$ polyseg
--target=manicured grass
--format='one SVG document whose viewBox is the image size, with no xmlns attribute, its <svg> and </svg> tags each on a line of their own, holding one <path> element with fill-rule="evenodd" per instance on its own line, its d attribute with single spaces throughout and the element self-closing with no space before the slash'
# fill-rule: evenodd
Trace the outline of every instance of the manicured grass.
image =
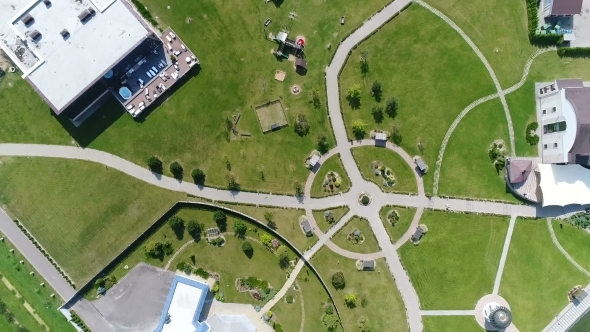
<svg viewBox="0 0 590 332">
<path fill-rule="evenodd" d="M 328 209 L 333 212 L 335 220 L 334 223 L 331 224 L 326 221 L 324 217 L 324 210 L 314 210 L 313 213 L 314 218 L 318 226 L 323 233 L 325 233 L 343 217 L 350 210 L 348 206 L 345 206 L 336 208 L 332 209 Z"/>
<path fill-rule="evenodd" d="M 8 73 L 2 78 L 0 78 L 0 100 L 2 100 L 2 112 L 0 112 L 0 123 L 5 124 L 0 127 L 0 142 L 36 143 L 59 144 L 69 145 L 72 144 L 72 139 L 53 116 L 49 106 L 42 101 L 27 82 L 22 80 L 19 73 Z"/>
<path fill-rule="evenodd" d="M 1 158 L 0 177 L 5 180 L 0 182 L 1 203 L 6 206 L 12 217 L 21 221 L 55 260 L 78 285 L 84 284 L 151 225 L 163 212 L 170 208 L 175 201 L 184 196 L 178 193 L 164 190 L 135 179 L 119 171 L 108 169 L 101 165 L 83 161 L 46 158 Z"/>
<path fill-rule="evenodd" d="M 500 81 L 502 88 L 507 88 L 520 80 L 526 59 L 537 49 L 529 44 L 525 0 L 512 1 L 508 3 L 493 1 L 478 0 L 470 1 L 468 6 L 458 0 L 426 0 L 429 4 L 442 12 L 457 24 L 469 37 L 476 45 L 490 63 Z"/>
<path fill-rule="evenodd" d="M 556 52 L 548 52 L 537 57 L 532 64 L 526 83 L 518 90 L 506 96 L 507 103 L 510 109 L 514 126 L 516 149 L 516 155 L 538 156 L 537 146 L 530 146 L 525 139 L 525 130 L 528 123 L 536 120 L 536 109 L 534 86 L 535 82 L 548 82 L 560 78 L 581 78 L 585 80 L 590 79 L 590 60 L 584 59 L 561 58 L 557 56 Z"/>
<path fill-rule="evenodd" d="M 367 317 L 372 331 L 408 331 L 407 322 L 403 302 L 384 259 L 376 259 L 376 270 L 371 272 L 356 271 L 354 260 L 339 256 L 327 248 L 323 248 L 312 258 L 312 262 L 319 270 L 323 279 L 327 282 L 335 298 L 336 304 L 342 316 L 345 331 L 356 331 L 358 327 L 358 322 L 361 317 Z M 344 273 L 346 285 L 343 290 L 335 290 L 331 283 L 332 274 L 340 271 Z M 357 294 L 356 308 L 348 308 L 344 302 L 344 296 L 351 293 Z M 363 298 L 367 302 L 362 306 Z"/>
<path fill-rule="evenodd" d="M 305 301 L 302 295 L 301 289 L 295 290 L 293 286 L 286 294 L 271 310 L 276 317 L 276 320 L 281 326 L 285 332 L 299 332 L 302 321 L 302 299 L 305 311 Z M 285 300 L 290 294 L 294 298 L 294 302 L 292 304 L 288 304 Z M 321 325 L 321 322 L 317 323 Z"/>
<path fill-rule="evenodd" d="M 340 77 L 342 107 L 350 138 L 354 137 L 351 131 L 353 120 L 362 120 L 368 133 L 372 129 L 392 130 L 394 123 L 400 125 L 402 138 L 401 147 L 412 156 L 421 154 L 428 166 L 433 170 L 442 140 L 448 128 L 461 110 L 477 99 L 495 92 L 491 79 L 484 66 L 464 40 L 442 20 L 422 7 L 412 5 L 353 51 Z M 393 96 L 398 98 L 399 104 L 397 115 L 394 120 L 386 115 L 382 123 L 376 123 L 371 114 L 371 109 L 378 104 L 384 105 L 386 99 Z M 346 90 L 355 84 L 361 84 L 361 105 L 359 109 L 352 110 L 346 100 Z M 370 95 L 371 83 L 376 80 L 382 83 L 383 97 L 381 102 L 377 103 Z M 359 59 L 362 52 L 368 52 L 369 73 L 364 78 L 360 70 Z M 434 172 L 430 171 L 424 178 L 426 192 L 431 192 Z M 417 146 L 422 140 L 423 152 Z"/>
<path fill-rule="evenodd" d="M 473 331 L 483 331 L 476 321 L 473 316 L 423 316 L 422 318 L 424 325 L 424 332 L 447 332 L 466 331 L 464 332 Z"/>
<path fill-rule="evenodd" d="M 325 161 L 321 166 L 314 179 L 311 190 L 311 197 L 323 197 L 333 195 L 344 192 L 347 192 L 350 188 L 350 180 L 342 164 L 339 154 L 336 154 Z M 323 187 L 324 179 L 329 172 L 334 172 L 338 174 L 342 179 L 341 186 L 332 192 L 324 191 Z"/>
<path fill-rule="evenodd" d="M 0 243 L 0 272 L 2 276 L 6 278 L 19 293 L 23 297 L 17 300 L 12 292 L 8 291 L 4 284 L 0 283 L 2 301 L 6 303 L 9 310 L 14 313 L 17 319 L 31 331 L 35 331 L 40 330 L 39 326 L 30 314 L 24 310 L 22 300 L 26 300 L 50 329 L 52 331 L 75 331 L 62 314 L 56 309 L 63 304 L 58 296 L 51 298 L 51 294 L 56 293 L 39 275 L 29 264 L 26 260 L 7 239 Z M 5 331 L 11 331 L 12 327 L 2 316 L 0 319 L 0 330 Z M 19 313 L 23 313 L 21 317 L 17 316 L 17 309 Z M 20 264 L 21 259 L 25 261 L 24 265 Z M 9 252 L 10 249 L 15 249 L 14 253 Z M 41 283 L 45 283 L 45 286 L 40 286 Z M 30 272 L 36 272 L 32 276 Z M 10 328 L 5 328 L 5 326 L 10 326 Z"/>
<path fill-rule="evenodd" d="M 191 255 L 196 255 L 196 265 L 210 271 L 220 273 L 220 290 L 224 295 L 226 302 L 249 303 L 262 306 L 263 302 L 256 300 L 247 292 L 239 292 L 235 286 L 235 282 L 238 278 L 251 276 L 268 281 L 271 286 L 278 291 L 286 281 L 285 272 L 279 267 L 278 260 L 274 253 L 264 248 L 264 246 L 255 241 L 249 240 L 254 249 L 252 257 L 248 258 L 244 253 L 241 248 L 243 240 L 233 236 L 225 236 L 226 242 L 224 246 L 220 247 L 211 245 L 204 241 L 195 242 L 187 246 L 173 261 L 170 269 L 175 271 L 177 263 L 182 262 L 191 263 Z M 290 253 L 290 259 L 295 259 L 294 254 Z M 252 235 L 257 238 L 256 233 Z"/>
<path fill-rule="evenodd" d="M 247 205 L 222 204 L 222 205 L 244 213 L 257 219 L 262 222 L 267 223 L 265 216 L 266 213 L 272 213 L 272 221 L 274 221 L 276 225 L 276 231 L 286 238 L 301 251 L 305 251 L 317 241 L 316 235 L 308 237 L 302 231 L 298 220 L 300 216 L 305 215 L 305 211 L 301 209 L 289 209 L 265 207 L 259 207 Z"/>
<path fill-rule="evenodd" d="M 379 147 L 369 146 L 364 146 L 351 149 L 358 167 L 363 177 L 364 178 L 377 184 L 384 192 L 404 192 L 417 193 L 417 185 L 413 170 L 399 154 L 391 150 Z M 380 175 L 376 175 L 371 168 L 372 161 L 378 161 L 382 162 L 384 166 L 392 169 L 396 182 L 393 187 L 383 185 L 384 178 Z"/>
<path fill-rule="evenodd" d="M 0 297 L 3 303 L 5 303 L 8 310 L 13 314 L 16 321 L 22 326 L 32 331 L 40 331 L 44 330 L 44 326 L 38 323 L 30 313 L 26 309 L 23 304 L 21 300 L 16 297 L 3 283 L 0 283 Z M 17 326 L 13 323 L 13 329 Z M 6 330 L 10 331 L 11 329 Z"/>
<path fill-rule="evenodd" d="M 497 139 L 502 139 L 507 149 L 506 155 L 510 157 L 510 144 L 507 127 L 506 117 L 499 100 L 495 99 L 480 105 L 468 113 L 458 125 L 450 138 L 443 160 L 439 182 L 439 195 L 472 197 L 505 200 L 518 202 L 507 187 L 504 178 L 504 171 L 497 171 L 488 156 L 488 147 Z"/>
<path fill-rule="evenodd" d="M 394 243 L 401 238 L 401 237 L 408 229 L 413 219 L 416 212 L 415 208 L 404 207 L 398 206 L 383 206 L 380 211 L 380 216 L 386 230 L 389 236 L 392 243 Z M 400 217 L 394 227 L 387 221 L 387 213 L 392 209 L 397 211 Z"/>
<path fill-rule="evenodd" d="M 304 267 L 299 274 L 297 278 L 304 300 L 305 310 L 305 322 L 303 331 L 327 331 L 327 330 L 322 321 L 322 316 L 324 313 L 324 304 L 332 303 L 330 298 L 317 276 L 310 270 L 306 267 Z M 333 332 L 338 332 L 342 331 L 341 325 Z M 330 279 L 325 281 L 329 283 Z"/>
<path fill-rule="evenodd" d="M 546 220 L 531 220 L 517 219 L 501 283 L 499 294 L 507 300 L 511 307 L 514 324 L 522 331 L 540 331 L 568 304 L 567 292 L 577 285 L 588 285 L 589 279 L 575 268 L 555 246 L 551 240 Z"/>
<path fill-rule="evenodd" d="M 377 241 L 367 220 L 356 216 L 355 216 L 332 237 L 332 242 L 342 248 L 353 252 L 364 253 L 372 253 L 380 251 Z M 352 241 L 347 239 L 349 234 L 357 229 L 360 230 L 365 239 L 362 244 L 356 244 Z"/>
<path fill-rule="evenodd" d="M 558 240 L 561 245 L 572 257 L 580 265 L 587 270 L 590 270 L 590 248 L 587 243 L 590 243 L 590 234 L 585 230 L 571 224 L 565 221 L 559 220 L 561 221 L 553 220 L 552 225 L 553 229 Z"/>
<path fill-rule="evenodd" d="M 235 4 L 220 0 L 201 2 L 175 0 L 164 2 L 153 0 L 142 1 L 162 26 L 171 26 L 200 60 L 202 68 L 196 76 L 188 79 L 161 105 L 149 111 L 147 117 L 136 122 L 114 103 L 106 104 L 76 135 L 81 144 L 116 154 L 142 165 L 151 154 L 161 157 L 168 175 L 168 164 L 176 160 L 185 167 L 185 180 L 190 180 L 190 171 L 199 166 L 206 174 L 206 184 L 227 187 L 224 155 L 231 162 L 231 171 L 244 189 L 291 193 L 295 181 L 303 183 L 309 174 L 302 161 L 316 146 L 318 135 L 325 134 L 328 138 L 330 145 L 334 145 L 325 105 L 324 68 L 329 62 L 338 42 L 391 0 L 375 0 L 357 7 L 353 0 L 326 2 L 312 0 L 299 0 L 277 6 L 256 0 L 241 2 L 238 11 Z M 296 73 L 292 62 L 278 60 L 269 52 L 279 46 L 266 38 L 270 32 L 277 34 L 287 24 L 291 32 L 290 39 L 302 35 L 306 40 L 305 56 L 309 64 L 307 74 L 301 75 Z M 282 97 L 289 126 L 263 136 L 253 107 Z M 225 120 L 238 112 L 242 115 L 236 129 L 253 134 L 248 138 L 234 138 L 226 128 Z M 294 122 L 299 113 L 306 115 L 310 126 L 310 133 L 302 138 L 294 132 Z M 318 89 L 322 105 L 317 110 L 310 104 L 308 94 L 313 89 Z M 275 70 L 284 70 L 287 74 L 283 83 L 274 80 Z M 31 122 L 49 114 L 32 113 L 24 119 Z M 293 96 L 290 89 L 293 84 L 301 85 L 302 93 Z M 265 30 L 262 23 L 272 17 L 273 23 Z M 339 25 L 340 15 L 346 15 L 346 25 Z M 289 20 L 289 12 L 297 12 L 297 19 Z M 91 127 L 106 128 L 102 132 L 90 131 Z M 16 114 L 22 106 L 16 104 Z M 192 23 L 185 23 L 190 16 Z"/>
<path fill-rule="evenodd" d="M 403 245 L 399 251 L 401 259 L 420 298 L 420 302 L 423 309 L 458 310 L 468 310 L 473 308 L 478 299 L 492 291 L 495 276 L 508 226 L 508 217 L 467 214 L 459 214 L 437 211 L 425 211 L 420 222 L 428 227 L 428 232 L 417 246 L 410 242 Z"/>
</svg>

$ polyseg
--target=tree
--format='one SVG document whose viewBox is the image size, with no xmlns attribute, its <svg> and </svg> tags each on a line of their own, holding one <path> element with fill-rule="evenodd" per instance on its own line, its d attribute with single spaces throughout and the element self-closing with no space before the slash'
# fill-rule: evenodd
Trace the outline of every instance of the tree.
<svg viewBox="0 0 590 332">
<path fill-rule="evenodd" d="M 368 53 L 366 51 L 362 51 L 360 57 L 359 61 L 360 65 L 361 72 L 363 75 L 363 76 L 367 74 L 369 71 L 368 57 Z"/>
<path fill-rule="evenodd" d="M 375 122 L 380 123 L 383 121 L 384 117 L 383 112 L 383 108 L 380 106 L 376 106 L 372 108 L 371 113 L 375 121 Z"/>
<path fill-rule="evenodd" d="M 242 250 L 246 255 L 249 259 L 250 258 L 253 256 L 253 248 L 252 244 L 248 241 L 244 241 L 241 246 Z"/>
<path fill-rule="evenodd" d="M 327 153 L 329 150 L 329 145 L 328 140 L 326 135 L 322 134 L 320 134 L 317 139 L 317 148 L 320 153 L 323 154 Z"/>
<path fill-rule="evenodd" d="M 149 168 L 152 172 L 161 173 L 162 173 L 163 167 L 162 161 L 158 158 L 154 156 L 150 156 L 147 161 L 147 164 Z"/>
<path fill-rule="evenodd" d="M 354 135 L 356 139 L 362 139 L 366 135 L 366 131 L 364 127 L 366 125 L 360 120 L 354 120 L 353 123 L 352 130 Z"/>
<path fill-rule="evenodd" d="M 180 238 L 185 228 L 185 223 L 183 219 L 177 216 L 173 216 L 168 222 L 170 226 L 176 235 Z"/>
<path fill-rule="evenodd" d="M 398 102 L 396 98 L 394 97 L 390 97 L 392 98 L 388 98 L 386 102 L 385 111 L 388 115 L 389 117 L 394 118 L 397 114 L 398 106 Z"/>
<path fill-rule="evenodd" d="M 206 175 L 205 174 L 201 169 L 197 168 L 192 171 L 191 175 L 195 184 L 203 185 L 205 182 Z"/>
<path fill-rule="evenodd" d="M 248 229 L 245 223 L 239 220 L 238 220 L 234 223 L 233 228 L 234 231 L 238 237 L 244 237 Z"/>
<path fill-rule="evenodd" d="M 304 192 L 303 193 L 303 188 L 301 184 L 302 183 L 296 182 L 294 183 L 295 195 L 296 196 L 303 196 Z"/>
<path fill-rule="evenodd" d="M 228 183 L 228 189 L 232 191 L 239 191 L 241 187 L 239 183 L 238 183 L 234 174 L 230 172 L 229 171 L 226 175 L 226 179 Z"/>
<path fill-rule="evenodd" d="M 304 114 L 299 114 L 297 117 L 295 124 L 294 129 L 297 134 L 302 137 L 307 135 L 309 133 L 310 127 L 307 118 Z"/>
<path fill-rule="evenodd" d="M 196 238 L 200 236 L 200 235 L 204 230 L 204 224 L 200 223 L 196 220 L 192 220 L 187 223 L 187 231 L 192 237 Z"/>
<path fill-rule="evenodd" d="M 345 288 L 345 280 L 343 272 L 339 272 L 341 271 L 334 273 L 332 276 L 332 285 L 337 289 L 341 289 Z"/>
<path fill-rule="evenodd" d="M 183 177 L 183 168 L 179 163 L 175 161 L 176 162 L 171 163 L 169 169 L 170 171 L 176 179 L 182 179 Z"/>
<path fill-rule="evenodd" d="M 275 229 L 277 228 L 276 224 L 273 219 L 274 216 L 272 212 L 265 212 L 264 216 L 266 221 L 267 221 L 267 224 L 270 228 Z"/>
<path fill-rule="evenodd" d="M 373 82 L 371 88 L 371 93 L 372 95 L 378 103 L 381 99 L 382 93 L 382 86 L 380 82 L 376 80 L 374 81 Z"/>
<path fill-rule="evenodd" d="M 289 266 L 289 262 L 288 249 L 283 245 L 279 247 L 277 251 L 277 255 L 279 260 L 279 266 L 284 269 L 285 268 L 286 268 Z"/>
<path fill-rule="evenodd" d="M 144 248 L 145 255 L 149 258 L 162 258 L 164 255 L 163 248 L 163 244 L 160 242 L 156 241 L 152 241 L 145 245 Z"/>
<path fill-rule="evenodd" d="M 263 245 L 269 248 L 273 247 L 272 246 L 272 238 L 269 234 L 265 233 L 262 233 L 260 236 L 260 240 Z"/>
<path fill-rule="evenodd" d="M 349 308 L 353 308 L 356 306 L 356 302 L 357 298 L 356 294 L 352 293 L 345 295 L 344 299 L 345 303 Z"/>
<path fill-rule="evenodd" d="M 392 133 L 390 138 L 393 143 L 397 145 L 400 145 L 402 141 L 401 128 L 402 127 L 398 124 L 394 124 L 392 128 Z"/>
<path fill-rule="evenodd" d="M 319 91 L 315 88 L 314 88 L 309 92 L 310 100 L 310 101 L 315 108 L 319 108 L 321 105 L 321 103 Z"/>
<path fill-rule="evenodd" d="M 220 210 L 219 210 L 215 212 L 213 218 L 220 231 L 225 232 L 227 228 L 227 216 L 225 212 Z"/>
<path fill-rule="evenodd" d="M 323 316 L 322 320 L 328 331 L 334 331 L 338 329 L 339 321 L 336 315 L 332 314 L 327 314 Z"/>
<path fill-rule="evenodd" d="M 360 107 L 361 90 L 361 86 L 358 84 L 356 84 L 352 86 L 347 90 L 347 99 L 349 103 L 350 106 L 354 109 L 356 109 Z"/>
</svg>

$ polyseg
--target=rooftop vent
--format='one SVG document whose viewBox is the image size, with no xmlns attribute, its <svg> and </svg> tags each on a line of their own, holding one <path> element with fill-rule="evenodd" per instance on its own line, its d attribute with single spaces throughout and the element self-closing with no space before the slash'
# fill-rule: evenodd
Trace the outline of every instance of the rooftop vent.
<svg viewBox="0 0 590 332">
<path fill-rule="evenodd" d="M 92 17 L 92 15 L 96 12 L 92 9 L 87 9 L 83 11 L 78 15 L 78 17 L 81 22 L 85 22 L 86 21 L 90 18 Z"/>
<path fill-rule="evenodd" d="M 63 38 L 67 38 L 70 34 L 68 30 L 64 29 L 60 32 L 60 33 Z"/>
<path fill-rule="evenodd" d="M 95 10 L 91 7 L 88 7 L 87 11 L 92 15 L 96 14 L 95 13 Z"/>
<path fill-rule="evenodd" d="M 50 0 L 43 0 L 43 3 L 48 7 L 52 5 L 50 4 L 52 4 Z"/>
<path fill-rule="evenodd" d="M 31 32 L 29 36 L 30 36 L 33 41 L 37 41 L 39 38 L 40 40 L 41 34 L 38 30 L 35 30 Z"/>
<path fill-rule="evenodd" d="M 28 14 L 22 18 L 21 22 L 26 26 L 27 26 L 34 22 L 34 18 L 29 14 Z"/>
</svg>

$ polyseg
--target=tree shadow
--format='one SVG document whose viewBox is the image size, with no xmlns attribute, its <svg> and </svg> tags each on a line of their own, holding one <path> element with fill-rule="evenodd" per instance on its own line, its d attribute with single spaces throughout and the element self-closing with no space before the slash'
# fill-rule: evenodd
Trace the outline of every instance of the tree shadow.
<svg viewBox="0 0 590 332">
<path fill-rule="evenodd" d="M 361 101 L 360 98 L 351 98 L 347 97 L 347 100 L 349 104 L 352 109 L 359 109 L 361 105 Z"/>
<path fill-rule="evenodd" d="M 185 231 L 185 226 L 181 226 L 183 227 L 179 227 L 173 230 L 175 235 L 178 241 L 179 240 L 183 240 Z"/>
</svg>

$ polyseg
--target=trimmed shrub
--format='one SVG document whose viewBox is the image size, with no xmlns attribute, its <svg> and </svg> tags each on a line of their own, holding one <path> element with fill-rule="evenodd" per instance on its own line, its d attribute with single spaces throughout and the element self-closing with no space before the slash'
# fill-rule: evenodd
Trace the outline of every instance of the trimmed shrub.
<svg viewBox="0 0 590 332">
<path fill-rule="evenodd" d="M 558 56 L 563 57 L 569 57 L 578 58 L 583 57 L 585 58 L 590 57 L 590 47 L 574 47 L 572 48 L 559 48 L 557 52 Z"/>
<path fill-rule="evenodd" d="M 288 304 L 292 304 L 294 301 L 294 299 L 292 295 L 287 295 L 286 297 L 286 301 Z"/>
<path fill-rule="evenodd" d="M 345 280 L 343 272 L 339 272 L 341 271 L 334 273 L 332 276 L 332 285 L 337 289 L 341 289 L 345 288 Z"/>
<path fill-rule="evenodd" d="M 172 174 L 173 174 L 174 178 L 178 179 L 182 179 L 183 177 L 183 168 L 179 163 L 175 161 L 176 162 L 171 163 L 169 169 Z"/>
<path fill-rule="evenodd" d="M 206 175 L 205 174 L 201 169 L 197 168 L 192 171 L 191 175 L 195 184 L 203 185 L 205 182 Z"/>
<path fill-rule="evenodd" d="M 154 156 L 150 156 L 147 161 L 147 164 L 150 170 L 157 173 L 162 173 L 163 167 L 162 161 L 158 158 Z"/>
<path fill-rule="evenodd" d="M 138 12 L 142 15 L 142 17 L 155 27 L 159 27 L 157 21 L 153 18 L 151 14 L 143 4 L 138 0 L 131 0 L 131 1 L 135 7 L 136 7 Z"/>
</svg>

